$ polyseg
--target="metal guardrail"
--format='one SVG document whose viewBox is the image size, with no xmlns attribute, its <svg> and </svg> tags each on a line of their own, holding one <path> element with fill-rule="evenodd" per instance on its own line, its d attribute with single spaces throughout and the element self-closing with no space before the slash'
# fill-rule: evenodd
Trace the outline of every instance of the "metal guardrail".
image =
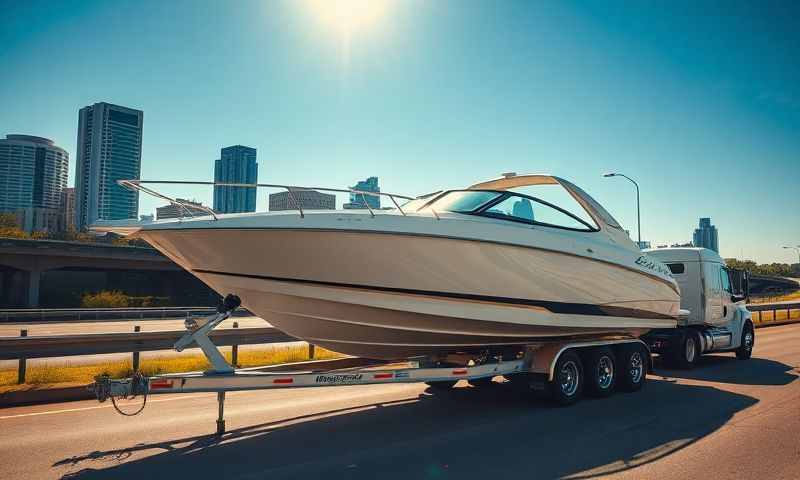
<svg viewBox="0 0 800 480">
<path fill-rule="evenodd" d="M 160 331 L 158 332 L 146 332 L 41 336 L 0 337 L 0 360 L 9 360 L 23 358 L 38 358 L 85 355 L 164 350 L 171 349 L 176 342 L 186 331 Z M 291 342 L 299 340 L 271 327 L 260 327 L 258 328 L 225 329 L 213 331 L 210 336 L 216 345 L 221 346 Z"/>
<path fill-rule="evenodd" d="M 779 302 L 775 303 L 753 304 L 747 304 L 747 309 L 754 314 L 753 321 L 758 325 L 764 325 L 788 322 L 796 320 L 800 320 L 800 315 L 797 315 L 797 319 L 792 320 L 792 311 L 800 310 L 800 302 Z M 786 318 L 781 318 L 784 311 L 786 314 Z M 765 315 L 765 313 L 771 313 L 771 315 Z"/>
<path fill-rule="evenodd" d="M 216 312 L 216 308 L 212 307 L 140 307 L 138 308 L 109 308 L 87 309 L 83 308 L 47 309 L 10 309 L 0 310 L 0 322 L 14 323 L 29 322 L 99 321 L 132 320 L 139 319 L 143 320 L 177 318 L 184 318 L 188 316 L 208 316 Z M 232 316 L 252 316 L 250 312 L 245 309 L 241 308 L 236 310 Z"/>
</svg>

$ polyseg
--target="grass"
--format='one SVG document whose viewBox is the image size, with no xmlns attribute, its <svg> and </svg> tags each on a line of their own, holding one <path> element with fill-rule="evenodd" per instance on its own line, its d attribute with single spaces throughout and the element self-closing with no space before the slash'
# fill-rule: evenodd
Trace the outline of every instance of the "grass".
<svg viewBox="0 0 800 480">
<path fill-rule="evenodd" d="M 130 359 L 93 364 L 81 364 L 61 363 L 52 366 L 45 364 L 28 366 L 25 385 L 76 384 L 90 384 L 96 376 L 106 374 L 114 378 L 128 377 L 133 373 Z M 262 350 L 239 350 L 238 367 L 250 367 L 297 362 L 309 360 L 307 345 L 278 346 Z M 176 373 L 194 371 L 201 371 L 211 368 L 204 355 L 198 353 L 176 356 L 147 358 L 140 361 L 140 371 L 148 376 L 169 373 Z M 0 370 L 0 393 L 17 388 L 17 368 Z M 314 360 L 321 360 L 341 357 L 340 354 L 316 347 Z M 230 363 L 231 358 L 230 348 L 223 354 Z"/>
<path fill-rule="evenodd" d="M 751 298 L 751 303 L 770 303 L 788 301 L 800 301 L 800 290 L 795 292 L 783 295 L 776 296 L 754 297 Z"/>
<path fill-rule="evenodd" d="M 796 309 L 790 311 L 784 310 L 755 312 L 751 312 L 753 320 L 756 324 L 764 324 L 792 320 L 800 320 L 800 310 Z M 789 315 L 790 312 L 791 318 Z"/>
</svg>

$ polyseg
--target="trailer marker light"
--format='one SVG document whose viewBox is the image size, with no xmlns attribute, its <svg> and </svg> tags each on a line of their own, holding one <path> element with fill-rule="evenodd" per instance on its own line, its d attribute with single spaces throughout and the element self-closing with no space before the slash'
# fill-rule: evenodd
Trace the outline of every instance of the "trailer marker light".
<svg viewBox="0 0 800 480">
<path fill-rule="evenodd" d="M 293 378 L 280 378 L 278 379 L 274 379 L 273 382 L 275 384 L 288 384 L 293 383 Z"/>
<path fill-rule="evenodd" d="M 386 379 L 391 378 L 393 377 L 393 373 L 382 373 L 378 374 L 375 374 L 373 378 L 376 379 Z"/>
<path fill-rule="evenodd" d="M 150 389 L 172 388 L 173 386 L 173 380 L 169 379 L 162 379 L 158 380 L 155 380 L 150 382 Z"/>
<path fill-rule="evenodd" d="M 467 369 L 456 369 L 458 370 L 453 370 L 452 373 L 454 375 L 466 375 L 467 373 Z"/>
</svg>

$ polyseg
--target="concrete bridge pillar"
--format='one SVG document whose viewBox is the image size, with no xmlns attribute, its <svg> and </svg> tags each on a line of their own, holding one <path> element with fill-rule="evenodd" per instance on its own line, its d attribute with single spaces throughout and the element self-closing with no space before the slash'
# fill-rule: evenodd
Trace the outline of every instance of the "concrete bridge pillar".
<svg viewBox="0 0 800 480">
<path fill-rule="evenodd" d="M 27 272 L 28 276 L 28 283 L 27 308 L 39 308 L 40 292 L 41 270 L 35 269 Z"/>
</svg>

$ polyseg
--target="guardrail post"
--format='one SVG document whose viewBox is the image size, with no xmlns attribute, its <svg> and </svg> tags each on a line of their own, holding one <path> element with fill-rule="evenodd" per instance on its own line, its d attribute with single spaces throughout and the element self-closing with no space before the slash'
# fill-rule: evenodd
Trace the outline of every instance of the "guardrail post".
<svg viewBox="0 0 800 480">
<path fill-rule="evenodd" d="M 139 370 L 140 358 L 140 353 L 139 351 L 135 351 L 133 352 L 132 353 L 132 368 L 134 372 L 138 371 Z M 141 326 L 138 325 L 134 326 L 134 333 L 139 333 L 140 331 L 140 327 Z"/>
<path fill-rule="evenodd" d="M 315 356 L 315 345 L 310 343 L 308 345 L 308 356 L 310 360 L 313 360 Z"/>
<path fill-rule="evenodd" d="M 18 384 L 24 384 L 26 375 L 26 366 L 27 360 L 24 356 L 18 359 L 19 366 L 18 364 Z M 21 329 L 20 333 L 20 337 L 27 337 L 28 333 L 28 329 Z"/>
<path fill-rule="evenodd" d="M 234 344 L 233 346 L 232 344 L 231 357 L 231 362 L 233 367 L 236 368 L 238 367 L 238 345 Z M 233 328 L 238 328 L 238 322 L 233 322 Z"/>
</svg>

